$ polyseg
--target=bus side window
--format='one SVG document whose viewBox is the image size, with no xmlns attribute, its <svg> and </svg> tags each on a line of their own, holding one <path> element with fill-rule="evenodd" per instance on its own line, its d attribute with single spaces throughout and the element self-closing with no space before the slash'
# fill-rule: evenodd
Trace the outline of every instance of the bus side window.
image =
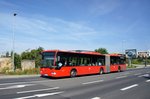
<svg viewBox="0 0 150 99">
<path fill-rule="evenodd" d="M 110 61 L 111 65 L 114 65 L 114 60 L 112 58 Z"/>
</svg>

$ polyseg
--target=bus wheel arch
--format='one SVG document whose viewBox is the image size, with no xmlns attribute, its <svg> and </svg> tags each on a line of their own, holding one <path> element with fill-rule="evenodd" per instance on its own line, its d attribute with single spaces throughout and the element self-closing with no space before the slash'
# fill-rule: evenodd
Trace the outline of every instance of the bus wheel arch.
<svg viewBox="0 0 150 99">
<path fill-rule="evenodd" d="M 121 70 L 121 66 L 118 66 L 118 72 L 119 72 L 123 71 Z"/>
<path fill-rule="evenodd" d="M 77 73 L 77 71 L 74 67 L 73 69 L 71 69 L 70 73 L 70 77 L 73 77 L 71 78 L 76 77 Z"/>
<path fill-rule="evenodd" d="M 40 77 L 44 77 L 44 75 L 40 75 Z"/>
</svg>

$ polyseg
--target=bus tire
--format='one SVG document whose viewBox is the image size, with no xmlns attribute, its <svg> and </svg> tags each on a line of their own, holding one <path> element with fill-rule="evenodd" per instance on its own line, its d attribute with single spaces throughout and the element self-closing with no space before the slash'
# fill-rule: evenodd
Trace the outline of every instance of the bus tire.
<svg viewBox="0 0 150 99">
<path fill-rule="evenodd" d="M 104 74 L 104 71 L 102 67 L 99 72 L 100 75 Z"/>
<path fill-rule="evenodd" d="M 72 69 L 70 73 L 70 76 L 71 78 L 76 77 L 77 71 L 74 69 Z"/>
<path fill-rule="evenodd" d="M 119 65 L 118 70 L 118 72 L 121 72 L 121 67 Z"/>
</svg>

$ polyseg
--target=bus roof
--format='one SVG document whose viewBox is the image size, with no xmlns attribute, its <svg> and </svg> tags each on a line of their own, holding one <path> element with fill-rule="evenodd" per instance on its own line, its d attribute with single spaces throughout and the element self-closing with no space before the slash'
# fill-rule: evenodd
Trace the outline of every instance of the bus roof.
<svg viewBox="0 0 150 99">
<path fill-rule="evenodd" d="M 92 51 L 80 50 L 46 50 L 42 52 L 58 52 L 71 53 L 82 54 L 95 55 L 108 56 L 112 56 L 119 57 L 124 55 L 122 54 L 115 54 L 117 53 L 109 54 L 101 54 L 97 52 Z"/>
<path fill-rule="evenodd" d="M 123 56 L 123 54 L 108 54 L 111 56 Z"/>
<path fill-rule="evenodd" d="M 68 51 L 62 50 L 46 50 L 42 52 L 59 52 L 70 53 L 83 54 L 97 55 L 102 55 L 103 56 L 105 54 L 101 54 L 97 52 L 92 51 L 78 50 L 72 50 Z"/>
</svg>

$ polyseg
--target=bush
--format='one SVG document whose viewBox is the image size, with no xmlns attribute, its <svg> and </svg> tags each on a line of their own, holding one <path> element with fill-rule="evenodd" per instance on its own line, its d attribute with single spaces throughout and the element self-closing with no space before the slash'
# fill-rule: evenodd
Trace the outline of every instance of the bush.
<svg viewBox="0 0 150 99">
<path fill-rule="evenodd" d="M 138 66 L 130 65 L 132 66 L 127 66 L 127 68 L 136 68 Z"/>
<path fill-rule="evenodd" d="M 2 72 L 3 74 L 12 75 L 26 75 L 35 74 L 39 74 L 39 70 L 41 70 L 39 68 L 35 68 L 26 70 L 16 69 L 15 72 L 6 68 L 6 70 L 5 68 Z"/>
<path fill-rule="evenodd" d="M 142 64 L 140 63 L 142 62 L 137 59 L 133 59 L 132 62 L 132 64 Z"/>
<path fill-rule="evenodd" d="M 39 68 L 35 68 L 31 69 L 25 70 L 24 69 L 23 74 L 39 74 Z"/>
<path fill-rule="evenodd" d="M 132 64 L 138 64 L 142 65 L 143 64 L 144 66 L 145 62 L 145 59 L 143 58 L 140 58 L 136 59 L 132 59 Z M 150 62 L 150 59 L 147 59 L 147 63 L 149 66 Z"/>
<path fill-rule="evenodd" d="M 10 69 L 8 67 L 4 67 L 0 72 L 3 73 L 5 73 L 9 71 Z"/>
</svg>

